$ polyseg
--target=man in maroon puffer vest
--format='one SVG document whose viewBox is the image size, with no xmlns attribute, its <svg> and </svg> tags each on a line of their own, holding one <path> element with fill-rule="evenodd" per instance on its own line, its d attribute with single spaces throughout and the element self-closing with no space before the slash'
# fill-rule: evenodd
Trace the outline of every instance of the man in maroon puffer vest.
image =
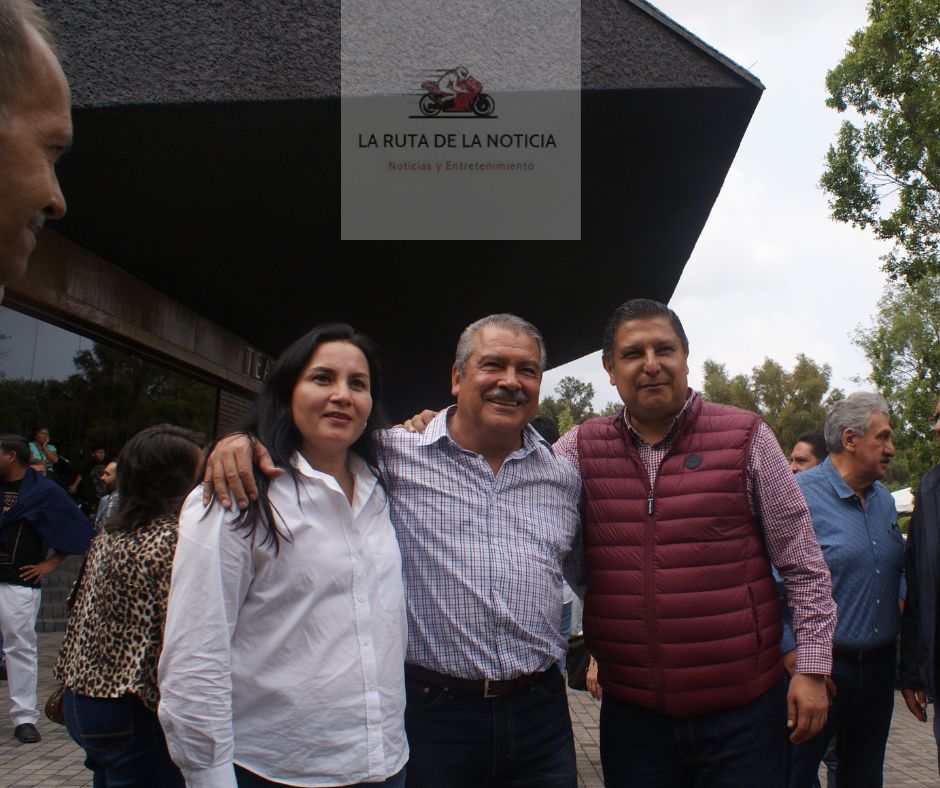
<svg viewBox="0 0 940 788">
<path fill-rule="evenodd" d="M 635 786 L 783 786 L 785 781 L 785 725 L 795 743 L 813 737 L 825 723 L 828 707 L 825 678 L 831 671 L 835 615 L 829 573 L 817 543 L 806 504 L 773 434 L 756 414 L 703 400 L 688 387 L 688 342 L 677 315 L 664 304 L 639 298 L 617 308 L 604 333 L 603 363 L 626 406 L 618 415 L 592 420 L 568 432 L 554 448 L 578 465 L 584 484 L 586 586 L 584 634 L 597 661 L 604 694 L 601 716 L 601 755 L 607 788 Z M 781 620 L 771 561 L 783 577 L 792 611 L 797 645 L 796 667 L 788 685 L 784 682 L 780 651 Z"/>
</svg>

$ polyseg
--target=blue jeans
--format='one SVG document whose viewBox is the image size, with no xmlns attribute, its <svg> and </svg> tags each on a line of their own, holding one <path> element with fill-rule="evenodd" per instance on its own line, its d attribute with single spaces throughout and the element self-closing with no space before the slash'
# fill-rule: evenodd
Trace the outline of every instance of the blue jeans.
<svg viewBox="0 0 940 788">
<path fill-rule="evenodd" d="M 136 696 L 129 694 L 117 699 L 104 699 L 82 696 L 67 689 L 64 700 L 65 723 L 69 734 L 86 752 L 85 767 L 93 771 L 93 788 L 184 788 L 184 778 L 169 756 L 164 735 L 156 714 L 145 707 Z"/>
<path fill-rule="evenodd" d="M 684 719 L 675 718 L 627 703 L 604 693 L 600 718 L 600 750 L 606 788 L 732 788 L 784 788 L 786 760 L 786 685 L 782 682 L 745 706 Z"/>
<path fill-rule="evenodd" d="M 407 704 L 405 721 L 411 754 L 407 767 L 407 788 L 577 788 L 577 777 L 574 744 L 564 679 L 556 666 L 552 666 L 518 692 L 502 697 L 488 698 L 460 691 L 415 684 L 406 679 Z"/>
<path fill-rule="evenodd" d="M 270 781 L 235 764 L 235 774 L 238 788 L 265 788 L 286 786 L 286 784 Z M 357 788 L 371 786 L 381 786 L 385 788 L 405 788 L 405 768 L 383 782 L 376 783 L 359 783 L 341 788 Z"/>
<path fill-rule="evenodd" d="M 821 733 L 809 741 L 793 747 L 790 788 L 809 788 L 815 779 L 819 766 L 830 740 L 837 733 L 838 784 L 856 788 L 880 788 L 883 784 L 883 763 L 894 703 L 895 649 L 893 643 L 888 647 L 866 653 L 862 660 L 836 657 L 833 662 L 832 678 L 836 685 L 837 695 L 830 708 L 827 722 Z"/>
</svg>

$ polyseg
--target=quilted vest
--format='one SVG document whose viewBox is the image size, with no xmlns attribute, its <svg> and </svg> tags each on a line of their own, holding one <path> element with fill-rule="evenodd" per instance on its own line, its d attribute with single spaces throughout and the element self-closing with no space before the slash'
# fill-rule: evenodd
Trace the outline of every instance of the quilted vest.
<svg viewBox="0 0 940 788">
<path fill-rule="evenodd" d="M 755 414 L 697 399 L 680 420 L 672 446 L 662 464 L 651 492 L 647 472 L 629 436 L 622 415 L 589 421 L 579 426 L 578 449 L 585 494 L 585 558 L 588 582 L 583 621 L 586 640 L 599 665 L 599 678 L 605 694 L 680 719 L 745 705 L 773 687 L 781 678 L 781 622 L 777 594 L 758 521 L 751 513 L 746 490 L 746 470 L 752 437 L 760 421 Z"/>
</svg>

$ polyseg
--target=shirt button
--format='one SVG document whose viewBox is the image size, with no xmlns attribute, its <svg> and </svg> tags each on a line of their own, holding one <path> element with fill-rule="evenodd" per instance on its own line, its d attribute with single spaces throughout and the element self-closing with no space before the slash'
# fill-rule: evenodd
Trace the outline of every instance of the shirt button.
<svg viewBox="0 0 940 788">
<path fill-rule="evenodd" d="M 877 633 L 879 631 L 877 627 L 876 628 L 875 626 L 874 631 Z"/>
<path fill-rule="evenodd" d="M 365 603 L 365 601 L 366 601 L 364 596 L 359 596 L 358 595 L 357 600 L 359 603 Z"/>
<path fill-rule="evenodd" d="M 872 540 L 872 545 L 877 545 L 877 542 L 874 540 Z"/>
<path fill-rule="evenodd" d="M 878 569 L 876 569 L 876 574 L 880 574 L 880 570 Z"/>
<path fill-rule="evenodd" d="M 876 599 L 876 604 L 880 604 L 880 599 Z"/>
<path fill-rule="evenodd" d="M 362 645 L 366 647 L 369 646 L 369 642 L 368 639 L 363 639 L 362 641 Z"/>
</svg>

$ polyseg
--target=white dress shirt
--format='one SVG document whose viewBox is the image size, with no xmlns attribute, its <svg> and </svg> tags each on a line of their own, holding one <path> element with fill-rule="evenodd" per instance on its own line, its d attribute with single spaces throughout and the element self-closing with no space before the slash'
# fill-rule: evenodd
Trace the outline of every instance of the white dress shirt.
<svg viewBox="0 0 940 788">
<path fill-rule="evenodd" d="M 355 477 L 354 501 L 351 507 L 336 480 L 313 469 L 299 454 L 294 457 L 298 486 L 286 475 L 272 482 L 267 495 L 291 541 L 282 538 L 278 555 L 258 531 L 253 538 L 231 524 L 235 516 L 216 503 L 204 510 L 200 487 L 190 494 L 181 512 L 179 542 L 174 562 L 163 651 L 159 667 L 160 700 L 159 715 L 173 757 L 191 787 L 236 787 L 233 762 L 267 779 L 296 786 L 332 786 L 385 780 L 403 768 L 408 754 L 403 718 L 405 702 L 403 668 L 407 636 L 400 553 L 391 524 L 387 497 L 364 462 L 351 453 L 350 465 Z"/>
</svg>

